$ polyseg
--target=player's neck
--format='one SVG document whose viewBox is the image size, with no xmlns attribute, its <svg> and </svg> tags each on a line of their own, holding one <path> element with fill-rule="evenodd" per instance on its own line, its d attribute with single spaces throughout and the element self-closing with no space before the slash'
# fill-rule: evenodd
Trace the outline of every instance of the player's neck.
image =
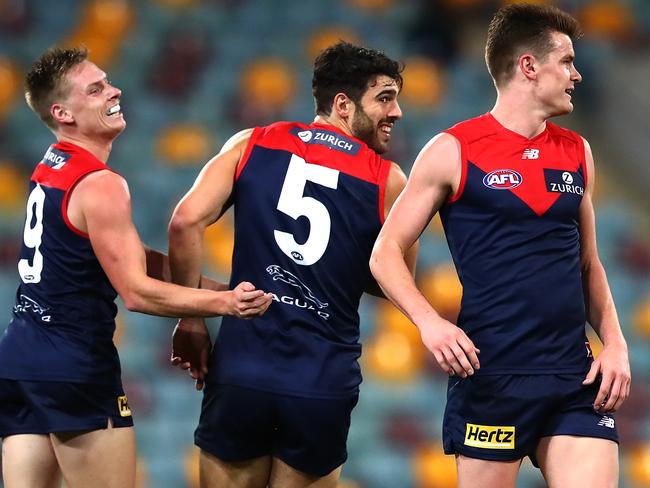
<svg viewBox="0 0 650 488">
<path fill-rule="evenodd" d="M 497 100 L 494 107 L 490 112 L 497 121 L 506 128 L 527 138 L 533 138 L 545 130 L 548 115 L 536 105 L 534 98 L 527 94 L 514 91 L 514 90 L 498 91 Z"/>
<path fill-rule="evenodd" d="M 314 123 L 331 125 L 339 129 L 348 135 L 353 135 L 352 130 L 348 122 L 335 116 L 333 113 L 329 116 L 321 115 L 317 115 L 314 120 Z"/>
<path fill-rule="evenodd" d="M 91 153 L 95 157 L 103 163 L 107 163 L 112 147 L 112 140 L 92 139 L 81 135 L 66 133 L 56 133 L 57 139 L 61 142 L 67 142 L 80 147 Z"/>
</svg>

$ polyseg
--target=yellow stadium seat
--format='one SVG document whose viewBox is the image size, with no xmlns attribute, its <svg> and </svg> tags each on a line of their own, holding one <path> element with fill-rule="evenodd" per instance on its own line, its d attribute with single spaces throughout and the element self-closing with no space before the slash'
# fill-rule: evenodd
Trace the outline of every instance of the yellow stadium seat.
<svg viewBox="0 0 650 488">
<path fill-rule="evenodd" d="M 296 80 L 296 76 L 292 68 L 282 60 L 270 58 L 265 58 L 253 62 L 247 66 L 244 70 L 241 81 L 242 96 L 248 99 L 250 102 L 274 108 L 279 108 L 285 106 L 293 99 L 295 92 Z"/>
<path fill-rule="evenodd" d="M 66 45 L 71 46 L 85 45 L 88 49 L 90 59 L 101 67 L 108 66 L 117 52 L 122 41 L 133 23 L 134 17 L 133 7 L 125 0 L 94 0 L 85 5 L 79 24 L 67 40 Z"/>
<path fill-rule="evenodd" d="M 234 231 L 232 221 L 231 213 L 228 213 L 223 216 L 218 221 L 207 228 L 205 236 L 205 253 L 208 261 L 215 271 L 223 275 L 230 275 L 232 256 L 234 244 Z"/>
<path fill-rule="evenodd" d="M 21 91 L 22 76 L 16 64 L 9 58 L 0 57 L 0 121 L 7 114 L 15 102 L 18 98 L 18 95 Z"/>
<path fill-rule="evenodd" d="M 119 33 L 124 32 L 129 26 L 133 19 L 134 14 L 132 8 L 127 0 L 95 0 L 88 3 L 85 12 L 85 20 L 96 28 L 105 33 L 115 36 L 116 31 Z"/>
<path fill-rule="evenodd" d="M 179 166 L 204 164 L 208 158 L 212 156 L 213 148 L 214 144 L 207 131 L 203 126 L 192 124 L 180 124 L 167 127 L 163 129 L 157 139 L 156 146 L 157 157 L 166 163 Z"/>
<path fill-rule="evenodd" d="M 419 110 L 426 110 L 436 105 L 440 100 L 445 88 L 443 69 L 434 60 L 424 57 L 417 56 L 404 59 L 405 68 L 403 73 L 404 81 L 404 88 L 400 95 L 400 100 Z"/>
<path fill-rule="evenodd" d="M 633 316 L 633 323 L 634 329 L 639 336 L 650 341 L 650 296 L 648 296 L 637 305 Z"/>
<path fill-rule="evenodd" d="M 650 441 L 627 450 L 626 463 L 624 463 L 626 474 L 626 478 L 633 483 L 633 486 L 641 488 L 650 486 Z"/>
<path fill-rule="evenodd" d="M 579 14 L 579 18 L 586 35 L 591 35 L 618 38 L 624 37 L 635 30 L 636 24 L 633 16 L 628 7 L 618 1 L 604 0 L 602 1 L 590 2 L 583 7 Z"/>
<path fill-rule="evenodd" d="M 437 266 L 425 274 L 421 280 L 421 290 L 424 295 L 439 314 L 450 321 L 455 322 L 460 309 L 460 305 L 462 296 L 462 287 L 459 280 L 453 263 L 445 263 Z"/>
<path fill-rule="evenodd" d="M 25 177 L 17 167 L 12 162 L 0 160 L 0 212 L 12 214 L 22 214 L 26 201 Z"/>
<path fill-rule="evenodd" d="M 412 343 L 416 345 L 421 343 L 419 330 L 402 312 L 391 303 L 387 301 L 381 301 L 377 310 L 377 323 L 379 330 L 383 330 L 395 332 L 405 335 Z"/>
<path fill-rule="evenodd" d="M 366 346 L 362 357 L 365 365 L 370 374 L 378 379 L 388 382 L 399 384 L 414 380 L 423 367 L 425 357 L 423 353 L 423 348 L 415 345 L 406 334 L 392 330 L 380 330 Z"/>
<path fill-rule="evenodd" d="M 312 34 L 306 42 L 307 59 L 314 59 L 326 48 L 340 41 L 345 41 L 354 44 L 360 44 L 360 39 L 356 32 L 353 31 L 346 27 L 338 26 L 327 26 Z"/>
<path fill-rule="evenodd" d="M 431 443 L 420 446 L 416 451 L 412 461 L 413 477 L 417 488 L 455 488 L 457 485 L 457 479 L 456 466 L 454 457 L 445 455 L 441 446 L 441 441 L 437 440 Z"/>
</svg>

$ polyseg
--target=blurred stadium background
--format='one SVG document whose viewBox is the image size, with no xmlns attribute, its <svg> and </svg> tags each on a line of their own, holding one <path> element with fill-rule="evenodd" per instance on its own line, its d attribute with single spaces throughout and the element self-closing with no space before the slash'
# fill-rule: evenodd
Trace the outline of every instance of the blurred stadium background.
<svg viewBox="0 0 650 488">
<path fill-rule="evenodd" d="M 166 227 L 175 204 L 192 183 L 201 166 L 237 130 L 278 120 L 313 120 L 310 85 L 313 56 L 338 38 L 368 44 L 406 62 L 405 87 L 400 99 L 405 116 L 394 131 L 390 156 L 408 172 L 418 150 L 433 134 L 461 120 L 491 109 L 495 95 L 483 61 L 483 46 L 489 17 L 505 0 L 183 0 L 60 0 L 56 1 L 0 0 L 0 324 L 8 323 L 17 283 L 16 258 L 21 240 L 28 176 L 54 137 L 28 109 L 22 97 L 22 78 L 33 60 L 50 44 L 88 45 L 93 60 L 108 72 L 112 82 L 123 90 L 122 106 L 129 126 L 115 143 L 110 164 L 128 179 L 133 197 L 134 219 L 145 243 L 166 250 Z M 621 487 L 650 487 L 650 150 L 647 121 L 650 114 L 650 3 L 646 0 L 547 0 L 577 15 L 587 34 L 576 46 L 578 67 L 584 78 L 575 95 L 576 112 L 559 123 L 580 131 L 591 141 L 598 170 L 596 201 L 599 245 L 630 349 L 633 372 L 632 395 L 616 418 L 621 436 Z M 416 328 L 382 300 L 364 299 L 361 309 L 364 381 L 349 437 L 349 456 L 340 486 L 347 488 L 448 488 L 456 485 L 453 458 L 442 455 L 440 439 L 446 380 L 422 346 Z M 168 366 L 173 321 L 129 312 L 121 308 L 116 338 L 122 359 L 125 388 L 135 416 L 139 456 L 139 488 L 197 488 L 197 453 L 191 442 L 201 399 L 188 377 Z M 450 320 L 457 316 L 461 290 L 437 219 L 422 237 L 417 279 L 434 306 Z M 206 274 L 227 279 L 232 245 L 232 223 L 227 217 L 207 234 Z M 524 488 L 544 487 L 540 474 L 526 460 L 517 486 Z"/>
</svg>

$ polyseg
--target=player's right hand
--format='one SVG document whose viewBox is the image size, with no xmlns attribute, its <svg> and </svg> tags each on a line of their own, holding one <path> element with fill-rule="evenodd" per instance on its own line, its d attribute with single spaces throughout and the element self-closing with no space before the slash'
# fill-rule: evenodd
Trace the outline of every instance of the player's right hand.
<svg viewBox="0 0 650 488">
<path fill-rule="evenodd" d="M 477 356 L 480 352 L 462 329 L 448 321 L 441 318 L 433 322 L 429 322 L 419 327 L 423 343 L 433 354 L 441 369 L 450 375 L 457 375 L 463 378 L 474 374 L 481 366 Z"/>
<path fill-rule="evenodd" d="M 256 289 L 252 283 L 244 281 L 238 284 L 231 292 L 230 315 L 244 319 L 250 319 L 262 315 L 268 308 L 272 301 L 272 294 Z"/>
<path fill-rule="evenodd" d="M 195 381 L 196 390 L 200 390 L 203 388 L 204 378 L 208 371 L 208 361 L 212 346 L 209 332 L 203 319 L 197 318 L 185 318 L 179 320 L 173 332 L 172 339 L 172 351 L 170 361 L 173 366 L 177 366 L 184 370 L 189 370 L 190 375 Z"/>
</svg>

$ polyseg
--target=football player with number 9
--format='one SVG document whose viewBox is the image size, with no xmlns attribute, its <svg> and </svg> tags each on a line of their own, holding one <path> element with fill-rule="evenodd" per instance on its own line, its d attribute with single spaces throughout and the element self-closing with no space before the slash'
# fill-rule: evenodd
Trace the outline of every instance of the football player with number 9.
<svg viewBox="0 0 650 488">
<path fill-rule="evenodd" d="M 246 319 L 264 312 L 271 302 L 271 297 L 246 282 L 227 292 L 227 286 L 205 279 L 200 283 L 205 289 L 191 289 L 158 280 L 170 275 L 164 255 L 143 247 L 131 218 L 130 198 L 125 180 L 106 165 L 114 140 L 126 127 L 120 104 L 121 91 L 109 82 L 104 72 L 88 59 L 86 50 L 54 48 L 41 55 L 27 75 L 25 84 L 27 103 L 57 137 L 38 164 L 31 178 L 22 246 L 18 267 L 21 280 L 13 312 L 13 318 L 0 342 L 0 434 L 2 442 L 3 479 L 6 487 L 59 488 L 62 476 L 69 488 L 132 488 L 135 484 L 135 441 L 131 412 L 121 384 L 119 358 L 112 339 L 115 328 L 116 294 L 120 295 L 129 310 L 174 317 L 234 314 Z"/>
</svg>

